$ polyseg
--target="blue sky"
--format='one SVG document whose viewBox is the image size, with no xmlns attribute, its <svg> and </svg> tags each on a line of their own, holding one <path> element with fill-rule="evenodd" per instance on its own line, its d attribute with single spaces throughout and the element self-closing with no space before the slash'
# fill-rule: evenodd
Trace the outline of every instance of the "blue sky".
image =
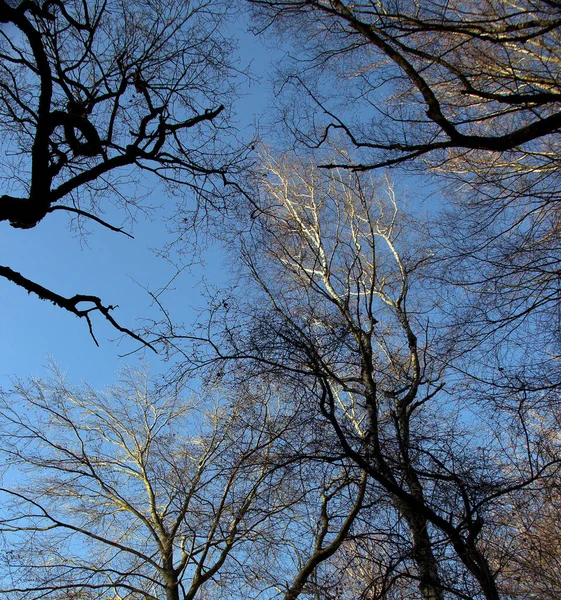
<svg viewBox="0 0 561 600">
<path fill-rule="evenodd" d="M 67 216 L 62 213 L 51 214 L 34 228 L 29 230 L 14 229 L 3 222 L 0 244 L 1 263 L 63 295 L 82 293 L 100 296 L 105 303 L 120 306 L 113 314 L 123 326 L 134 328 L 138 319 L 157 315 L 143 286 L 155 291 L 165 284 L 174 273 L 174 269 L 148 249 L 162 245 L 167 241 L 165 225 L 159 212 L 154 212 L 154 220 L 141 220 L 133 226 L 134 239 L 107 230 L 93 223 L 89 227 L 91 234 L 84 239 L 69 230 Z M 121 363 L 120 355 L 127 354 L 139 345 L 132 340 L 111 341 L 120 335 L 99 317 L 95 318 L 95 334 L 101 346 L 96 346 L 91 338 L 85 321 L 26 292 L 6 280 L 0 279 L 0 304 L 3 316 L 0 323 L 0 386 L 8 387 L 12 377 L 41 376 L 49 360 L 54 360 L 73 382 L 84 380 L 97 387 L 103 387 L 113 381 Z M 269 51 L 252 35 L 245 32 L 246 26 L 241 21 L 232 35 L 240 36 L 239 53 L 242 65 L 251 63 L 251 71 L 259 81 L 252 82 L 238 102 L 238 125 L 243 136 L 248 139 L 252 134 L 253 124 L 266 105 L 268 96 Z M 166 296 L 167 305 L 178 319 L 192 322 L 196 317 L 196 308 L 204 305 L 202 278 L 221 285 L 228 279 L 227 267 L 215 247 L 204 255 L 204 265 L 195 265 L 174 282 L 174 291 Z M 149 351 L 143 351 L 126 360 L 149 359 L 153 372 L 165 369 L 160 357 Z M 172 202 L 157 186 L 147 201 L 156 205 Z M 110 212 L 103 217 L 118 225 L 120 217 L 112 221 Z"/>
<path fill-rule="evenodd" d="M 70 296 L 78 293 L 98 295 L 106 304 L 119 305 L 113 314 L 121 325 L 134 329 L 142 318 L 157 318 L 158 314 L 144 286 L 155 292 L 166 284 L 175 272 L 170 264 L 156 256 L 149 248 L 157 248 L 169 241 L 164 215 L 159 209 L 153 213 L 154 220 L 146 219 L 136 222 L 132 231 L 134 239 L 108 230 L 94 223 L 87 224 L 91 234 L 84 238 L 69 230 L 68 216 L 62 212 L 52 214 L 30 230 L 14 229 L 4 222 L 0 239 L 0 262 L 60 294 Z M 84 380 L 96 387 L 104 387 L 114 380 L 124 355 L 139 347 L 137 342 L 126 338 L 114 342 L 120 335 L 99 316 L 94 318 L 95 334 L 101 346 L 96 346 L 89 334 L 86 321 L 32 295 L 5 280 L 0 279 L 0 301 L 3 317 L 0 321 L 0 387 L 9 387 L 11 377 L 43 376 L 45 366 L 53 359 L 75 384 Z M 237 125 L 241 137 L 248 139 L 254 135 L 256 123 L 265 117 L 271 102 L 270 74 L 274 60 L 283 55 L 277 38 L 274 48 L 247 32 L 247 24 L 241 19 L 233 27 L 232 35 L 239 39 L 240 68 L 250 65 L 253 81 L 244 82 L 237 104 Z M 203 255 L 204 264 L 195 264 L 173 282 L 174 291 L 165 295 L 166 305 L 177 320 L 193 323 L 205 302 L 202 280 L 219 285 L 225 284 L 229 278 L 228 264 L 215 246 Z M 150 361 L 152 371 L 159 372 L 167 368 L 159 356 L 150 351 L 141 351 L 125 359 L 132 362 L 141 359 Z M 172 211 L 174 201 L 157 185 L 146 202 L 158 206 L 168 206 Z M 109 210 L 102 216 L 112 223 L 120 226 L 123 215 Z"/>
</svg>

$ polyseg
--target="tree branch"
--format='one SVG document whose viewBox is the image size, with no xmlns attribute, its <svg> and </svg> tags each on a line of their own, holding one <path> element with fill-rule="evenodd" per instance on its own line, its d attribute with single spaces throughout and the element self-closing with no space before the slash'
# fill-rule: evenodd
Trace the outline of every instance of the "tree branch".
<svg viewBox="0 0 561 600">
<path fill-rule="evenodd" d="M 28 291 L 30 293 L 37 295 L 40 299 L 49 301 L 81 318 L 85 318 L 88 324 L 90 333 L 96 345 L 100 346 L 93 332 L 93 326 L 91 321 L 90 314 L 95 311 L 99 311 L 113 327 L 124 334 L 132 338 L 156 352 L 155 348 L 151 344 L 129 329 L 121 326 L 113 317 L 110 312 L 115 306 L 105 306 L 99 297 L 90 295 L 77 294 L 69 298 L 64 297 L 25 277 L 19 273 L 6 266 L 0 266 L 0 276 L 5 278 Z M 80 309 L 79 306 L 83 303 L 94 305 L 89 308 Z"/>
</svg>

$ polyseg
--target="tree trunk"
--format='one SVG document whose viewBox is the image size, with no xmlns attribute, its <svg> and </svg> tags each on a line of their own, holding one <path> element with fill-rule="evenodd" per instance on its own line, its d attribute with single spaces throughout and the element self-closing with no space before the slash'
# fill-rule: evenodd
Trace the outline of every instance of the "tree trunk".
<svg viewBox="0 0 561 600">
<path fill-rule="evenodd" d="M 166 600 L 180 600 L 179 593 L 179 589 L 178 582 L 174 581 L 173 583 L 166 581 Z"/>
<path fill-rule="evenodd" d="M 415 512 L 398 501 L 400 505 L 400 511 L 407 522 L 411 533 L 413 552 L 413 558 L 417 567 L 419 575 L 419 587 L 423 600 L 444 600 L 444 596 L 439 575 L 437 562 L 432 549 L 432 545 L 427 527 L 427 520 Z"/>
</svg>

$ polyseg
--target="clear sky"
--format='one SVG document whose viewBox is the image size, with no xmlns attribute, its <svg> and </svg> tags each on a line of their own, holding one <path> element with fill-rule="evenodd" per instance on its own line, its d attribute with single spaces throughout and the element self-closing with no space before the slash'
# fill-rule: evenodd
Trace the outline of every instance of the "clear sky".
<svg viewBox="0 0 561 600">
<path fill-rule="evenodd" d="M 93 223 L 89 225 L 91 233 L 85 240 L 69 231 L 67 215 L 54 212 L 31 230 L 12 229 L 7 223 L 1 223 L 0 250 L 3 264 L 63 295 L 82 293 L 100 296 L 105 304 L 119 305 L 113 314 L 123 326 L 135 328 L 138 319 L 157 316 L 143 285 L 155 291 L 167 282 L 174 272 L 172 267 L 149 250 L 167 242 L 165 226 L 159 212 L 154 212 L 154 221 L 146 220 L 135 223 L 133 231 L 134 239 L 107 230 Z M 52 358 L 73 382 L 86 381 L 99 388 L 113 382 L 121 361 L 120 356 L 139 346 L 134 340 L 124 339 L 119 343 L 113 341 L 119 334 L 99 317 L 95 318 L 95 333 L 101 347 L 95 345 L 89 334 L 86 321 L 35 297 L 4 279 L 0 279 L 0 303 L 2 314 L 0 321 L 0 387 L 9 386 L 11 377 L 42 376 L 44 367 Z M 251 71 L 258 80 L 251 84 L 237 103 L 239 127 L 244 138 L 252 136 L 252 125 L 266 105 L 268 96 L 267 74 L 270 62 L 270 51 L 246 31 L 246 25 L 241 21 L 231 34 L 240 38 L 240 57 L 242 65 L 251 62 Z M 203 306 L 201 278 L 217 283 L 224 283 L 228 276 L 224 262 L 216 248 L 204 255 L 206 266 L 195 266 L 174 282 L 175 291 L 167 295 L 168 306 L 179 319 L 189 322 L 197 317 L 194 308 Z M 143 351 L 126 360 L 148 359 L 154 371 L 165 369 L 159 357 L 150 351 Z M 157 187 L 148 200 L 155 205 L 173 202 Z"/>
</svg>

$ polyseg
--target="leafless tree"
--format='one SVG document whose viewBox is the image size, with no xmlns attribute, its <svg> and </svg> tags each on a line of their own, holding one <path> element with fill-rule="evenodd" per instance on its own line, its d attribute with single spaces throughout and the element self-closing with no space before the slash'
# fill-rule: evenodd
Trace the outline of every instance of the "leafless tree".
<svg viewBox="0 0 561 600">
<path fill-rule="evenodd" d="M 514 152 L 547 164 L 557 159 L 550 151 L 561 122 L 558 106 L 561 96 L 557 80 L 560 64 L 556 42 L 560 25 L 558 2 L 546 0 L 529 0 L 516 4 L 501 1 L 476 3 L 460 0 L 445 4 L 429 1 L 421 5 L 404 2 L 344 2 L 340 0 L 250 0 L 255 8 L 256 26 L 265 29 L 276 25 L 297 36 L 307 60 L 305 69 L 325 70 L 332 63 L 342 63 L 347 57 L 354 62 L 354 68 L 346 72 L 340 67 L 336 73 L 357 90 L 365 107 L 363 126 L 347 123 L 330 111 L 331 102 L 322 103 L 321 87 L 316 98 L 309 89 L 314 102 L 324 109 L 326 120 L 316 132 L 317 143 L 322 143 L 333 129 L 342 130 L 356 146 L 371 151 L 374 156 L 362 164 L 352 166 L 356 169 L 391 165 L 433 153 L 439 156 L 428 161 L 457 160 L 462 167 L 470 150 L 484 160 L 492 160 L 492 153 Z"/>
<path fill-rule="evenodd" d="M 546 0 L 474 2 L 461 0 L 450 2 L 365 1 L 360 3 L 337 0 L 252 0 L 256 31 L 271 31 L 296 41 L 292 64 L 283 64 L 280 81 L 285 99 L 283 117 L 292 135 L 307 148 L 319 149 L 336 136 L 342 136 L 356 149 L 351 158 L 334 162 L 317 152 L 315 162 L 333 167 L 336 163 L 355 170 L 394 166 L 430 175 L 444 193 L 452 214 L 440 229 L 441 242 L 446 248 L 441 276 L 470 293 L 455 298 L 449 309 L 454 319 L 453 345 L 482 349 L 481 361 L 472 353 L 468 362 L 478 367 L 478 376 L 520 390 L 515 378 L 531 387 L 559 385 L 558 354 L 560 290 L 559 149 L 560 103 L 559 2 Z M 515 348 L 526 345 L 531 337 L 536 344 L 525 352 L 528 363 L 504 360 L 508 351 L 488 369 L 486 358 L 492 345 L 502 344 L 507 337 Z"/>
<path fill-rule="evenodd" d="M 489 541 L 500 586 L 505 596 L 511 598 L 541 598 L 555 600 L 561 597 L 561 580 L 559 575 L 561 560 L 561 534 L 559 526 L 560 508 L 560 474 L 558 466 L 547 478 L 539 479 L 532 484 L 503 499 L 497 504 L 495 521 L 497 525 Z M 557 395 L 549 392 L 550 402 L 546 410 L 539 403 L 526 401 L 528 405 L 520 407 L 518 426 L 508 433 L 512 441 L 511 449 L 513 456 L 512 463 L 503 467 L 511 471 L 519 467 L 524 462 L 520 456 L 529 452 L 550 457 L 559 457 L 560 441 L 559 430 L 559 408 Z"/>
<path fill-rule="evenodd" d="M 344 493 L 349 486 L 348 478 L 332 479 L 322 486 L 320 502 L 310 503 L 310 509 L 315 506 L 319 508 L 317 520 L 313 524 L 313 531 L 310 538 L 314 545 L 306 553 L 300 550 L 298 564 L 293 577 L 283 595 L 283 600 L 295 600 L 304 592 L 312 593 L 317 589 L 322 591 L 324 596 L 328 598 L 324 585 L 318 585 L 316 580 L 321 579 L 317 574 L 321 566 L 338 552 L 349 536 L 353 524 L 363 505 L 367 483 L 367 475 L 363 472 L 355 499 Z"/>
<path fill-rule="evenodd" d="M 367 476 L 344 456 L 327 459 L 328 443 L 311 424 L 300 403 L 282 398 L 279 386 L 247 385 L 232 388 L 214 383 L 187 399 L 181 390 L 152 385 L 146 373 L 127 370 L 119 384 L 103 395 L 88 388 L 71 388 L 61 376 L 20 385 L 10 394 L 3 394 L 0 427 L 2 442 L 2 594 L 15 600 L 36 598 L 73 599 L 136 598 L 140 599 L 245 598 L 270 594 L 292 600 L 318 588 L 317 571 L 341 549 L 365 503 Z"/>
<path fill-rule="evenodd" d="M 242 247 L 243 256 L 252 277 L 271 305 L 252 317 L 252 327 L 246 337 L 227 329 L 217 351 L 227 348 L 231 357 L 247 357 L 258 363 L 308 381 L 310 396 L 336 434 L 338 447 L 389 493 L 409 528 L 423 597 L 443 598 L 443 587 L 429 522 L 445 528 L 462 546 L 463 558 L 475 571 L 473 555 L 487 569 L 475 546 L 469 549 L 462 533 L 429 506 L 419 464 L 422 441 L 410 423 L 440 388 L 438 367 L 427 359 L 426 350 L 413 331 L 417 318 L 408 301 L 411 274 L 428 260 L 426 252 L 411 253 L 406 262 L 397 250 L 396 241 L 401 224 L 397 218 L 397 206 L 390 189 L 387 204 L 356 179 L 351 186 L 342 174 L 325 175 L 289 161 L 285 162 L 266 161 L 267 177 L 263 183 L 262 205 L 254 212 L 255 222 Z M 478 573 L 483 582 L 491 575 Z"/>
<path fill-rule="evenodd" d="M 141 204 L 131 185 L 139 172 L 155 175 L 170 186 L 182 186 L 182 196 L 194 191 L 200 202 L 224 202 L 225 194 L 220 190 L 242 165 L 242 152 L 233 152 L 225 133 L 231 97 L 230 83 L 232 42 L 223 36 L 223 22 L 229 18 L 229 8 L 219 0 L 142 2 L 61 0 L 9 2 L 0 2 L 0 128 L 4 153 L 1 174 L 4 192 L 0 199 L 0 220 L 17 228 L 32 228 L 55 210 L 126 234 L 120 224 L 112 224 L 103 217 L 113 203 L 120 209 L 120 223 L 132 216 Z M 91 315 L 97 311 L 117 329 L 138 339 L 137 335 L 117 323 L 111 315 L 111 308 L 94 295 L 78 294 L 67 298 L 5 266 L 0 266 L 0 275 L 34 294 L 86 319 L 92 332 Z"/>
<path fill-rule="evenodd" d="M 21 386 L 12 394 L 3 396 L 1 412 L 2 460 L 2 595 L 11 599 L 54 598 L 123 598 L 185 600 L 201 597 L 226 585 L 249 562 L 251 545 L 267 540 L 267 518 L 291 504 L 285 495 L 273 493 L 284 484 L 269 458 L 284 424 L 266 409 L 263 399 L 244 397 L 232 402 L 216 394 L 214 398 L 185 398 L 182 393 L 164 393 L 152 388 L 145 373 L 128 372 L 120 384 L 103 395 L 88 389 L 73 389 L 61 379 Z"/>
<path fill-rule="evenodd" d="M 258 207 L 251 205 L 250 225 L 238 240 L 247 271 L 240 295 L 212 307 L 206 336 L 200 335 L 200 364 L 216 364 L 236 377 L 277 377 L 296 390 L 304 387 L 310 409 L 329 426 L 336 439 L 329 446 L 366 472 L 395 513 L 386 531 L 396 531 L 392 560 L 373 559 L 381 568 L 371 580 L 372 593 L 415 580 L 424 598 L 467 597 L 499 598 L 497 572 L 489 560 L 491 553 L 488 532 L 493 530 L 497 501 L 553 475 L 559 458 L 558 454 L 544 455 L 538 445 L 526 444 L 523 452 L 501 432 L 507 422 L 516 423 L 517 416 L 507 411 L 493 413 L 449 366 L 449 356 L 439 356 L 438 337 L 442 318 L 428 285 L 433 257 L 420 228 L 400 213 L 394 190 L 389 183 L 341 170 L 325 171 L 290 158 L 264 159 Z M 482 424 L 476 436 L 473 432 L 473 419 Z M 370 539 L 383 529 L 372 524 Z"/>
</svg>

